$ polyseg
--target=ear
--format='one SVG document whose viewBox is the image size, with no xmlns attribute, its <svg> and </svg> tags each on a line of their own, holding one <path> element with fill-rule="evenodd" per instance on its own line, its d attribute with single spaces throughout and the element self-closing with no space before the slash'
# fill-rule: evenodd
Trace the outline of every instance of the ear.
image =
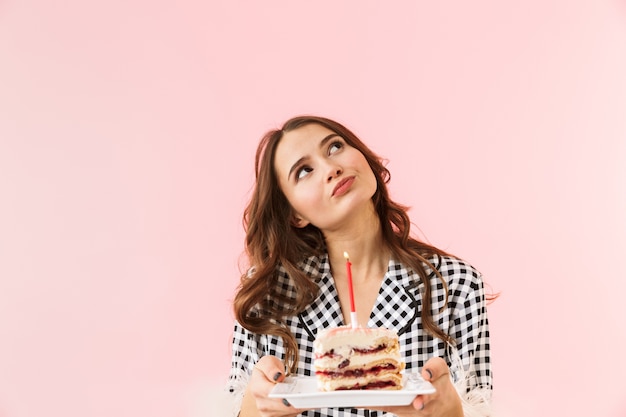
<svg viewBox="0 0 626 417">
<path fill-rule="evenodd" d="M 292 217 L 291 224 L 295 227 L 299 228 L 303 228 L 310 224 L 310 222 L 301 218 L 299 215 L 295 214 Z"/>
</svg>

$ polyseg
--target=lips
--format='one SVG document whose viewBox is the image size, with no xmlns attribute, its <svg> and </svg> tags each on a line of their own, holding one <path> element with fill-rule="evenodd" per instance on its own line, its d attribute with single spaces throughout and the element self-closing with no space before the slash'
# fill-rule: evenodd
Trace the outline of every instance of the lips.
<svg viewBox="0 0 626 417">
<path fill-rule="evenodd" d="M 332 195 L 333 196 L 337 196 L 345 194 L 350 188 L 355 178 L 353 177 L 347 177 L 338 182 L 333 190 Z"/>
</svg>

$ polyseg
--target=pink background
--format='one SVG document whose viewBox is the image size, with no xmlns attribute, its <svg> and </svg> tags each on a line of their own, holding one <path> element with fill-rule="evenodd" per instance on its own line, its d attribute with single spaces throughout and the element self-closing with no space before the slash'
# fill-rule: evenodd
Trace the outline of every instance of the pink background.
<svg viewBox="0 0 626 417">
<path fill-rule="evenodd" d="M 6 0 L 0 4 L 0 417 L 217 416 L 210 396 L 223 383 L 229 367 L 232 295 L 238 282 L 243 233 L 240 218 L 252 184 L 254 148 L 261 134 L 293 115 L 309 112 L 342 120 L 390 162 L 393 197 L 413 207 L 411 216 L 427 239 L 478 266 L 500 299 L 490 306 L 496 406 L 502 416 L 625 416 L 623 375 L 626 371 L 624 308 L 626 286 L 626 6 L 617 0 L 447 1 L 443 2 L 295 1 L 154 2 L 131 0 L 109 2 Z"/>
</svg>

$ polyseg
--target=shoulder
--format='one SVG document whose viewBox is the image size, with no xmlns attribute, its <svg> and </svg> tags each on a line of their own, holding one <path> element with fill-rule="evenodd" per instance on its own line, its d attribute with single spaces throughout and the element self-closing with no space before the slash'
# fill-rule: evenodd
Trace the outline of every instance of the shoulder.
<svg viewBox="0 0 626 417">
<path fill-rule="evenodd" d="M 314 279 L 318 279 L 322 277 L 321 276 L 330 271 L 330 265 L 328 255 L 326 253 L 319 255 L 312 255 L 308 257 L 302 261 L 298 263 L 298 267 L 307 275 Z"/>
<path fill-rule="evenodd" d="M 435 256 L 430 259 L 431 265 L 435 267 L 441 275 L 444 280 L 447 284 L 451 292 L 470 292 L 482 289 L 483 283 L 482 274 L 473 266 L 468 262 L 462 259 L 451 256 Z"/>
<path fill-rule="evenodd" d="M 480 278 L 481 274 L 477 269 L 468 262 L 462 259 L 451 256 L 435 256 L 430 259 L 430 262 L 438 269 L 440 273 L 450 276 L 460 276 L 458 277 L 466 276 Z"/>
<path fill-rule="evenodd" d="M 313 277 L 315 277 L 325 272 L 330 270 L 330 266 L 327 254 L 323 254 L 321 255 L 312 255 L 297 263 L 297 268 L 307 275 Z M 282 262 L 278 262 L 275 266 L 273 276 L 280 281 L 285 281 L 289 280 L 289 272 Z M 247 269 L 246 278 L 255 278 L 257 271 L 257 267 L 253 266 Z"/>
<path fill-rule="evenodd" d="M 319 256 L 310 256 L 301 261 L 297 265 L 297 270 L 300 271 L 314 281 L 319 281 L 323 275 L 330 271 L 330 265 L 326 254 Z M 294 278 L 290 274 L 290 272 L 283 264 L 279 263 L 276 267 L 274 276 L 275 284 L 275 289 L 277 293 L 286 294 L 290 294 L 296 291 L 296 284 Z"/>
</svg>

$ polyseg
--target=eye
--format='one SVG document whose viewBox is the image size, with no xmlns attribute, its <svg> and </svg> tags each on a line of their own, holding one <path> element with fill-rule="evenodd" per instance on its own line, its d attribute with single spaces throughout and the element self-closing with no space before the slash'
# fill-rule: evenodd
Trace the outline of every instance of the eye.
<svg viewBox="0 0 626 417">
<path fill-rule="evenodd" d="M 305 177 L 313 170 L 311 167 L 307 166 L 303 166 L 299 168 L 298 168 L 295 175 L 296 181 L 297 181 Z"/>
<path fill-rule="evenodd" d="M 339 141 L 334 141 L 329 145 L 328 152 L 329 154 L 333 154 L 339 150 L 344 147 L 344 146 L 343 142 Z"/>
</svg>

